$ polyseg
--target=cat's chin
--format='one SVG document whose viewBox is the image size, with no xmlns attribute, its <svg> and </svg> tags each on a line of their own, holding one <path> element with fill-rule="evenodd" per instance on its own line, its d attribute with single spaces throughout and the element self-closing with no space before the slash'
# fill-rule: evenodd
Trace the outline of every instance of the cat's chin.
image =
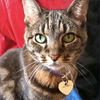
<svg viewBox="0 0 100 100">
<path fill-rule="evenodd" d="M 55 62 L 53 63 L 49 64 L 51 63 L 47 63 L 43 64 L 46 65 L 44 66 L 50 69 L 58 71 L 64 67 L 65 67 L 64 63 L 59 63 Z"/>
<path fill-rule="evenodd" d="M 60 70 L 62 68 L 61 65 L 48 65 L 47 68 L 54 70 Z"/>
</svg>

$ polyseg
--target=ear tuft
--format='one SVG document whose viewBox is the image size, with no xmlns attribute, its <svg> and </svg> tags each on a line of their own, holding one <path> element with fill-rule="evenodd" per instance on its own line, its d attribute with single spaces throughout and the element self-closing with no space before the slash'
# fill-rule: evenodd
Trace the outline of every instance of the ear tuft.
<svg viewBox="0 0 100 100">
<path fill-rule="evenodd" d="M 68 8 L 67 12 L 69 17 L 73 18 L 74 20 L 81 21 L 86 21 L 86 17 L 88 6 L 88 0 L 74 0 L 70 7 Z"/>
<path fill-rule="evenodd" d="M 26 24 L 33 24 L 37 22 L 39 18 L 41 11 L 41 9 L 38 5 L 35 0 L 22 0 L 24 11 L 25 15 L 25 19 L 24 20 Z"/>
</svg>

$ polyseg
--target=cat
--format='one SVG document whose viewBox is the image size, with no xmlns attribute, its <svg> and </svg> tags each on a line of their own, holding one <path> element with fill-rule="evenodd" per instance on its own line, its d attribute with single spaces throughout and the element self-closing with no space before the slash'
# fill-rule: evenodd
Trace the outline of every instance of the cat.
<svg viewBox="0 0 100 100">
<path fill-rule="evenodd" d="M 65 98 L 66 96 L 59 91 L 58 86 L 58 85 L 62 80 L 61 76 L 67 75 L 67 79 L 72 81 L 74 85 L 76 79 L 78 70 L 76 66 L 76 62 L 79 58 L 80 56 L 83 52 L 86 45 L 87 40 L 86 23 L 86 17 L 88 6 L 88 0 L 74 0 L 70 7 L 68 9 L 62 10 L 57 10 L 49 11 L 39 7 L 35 0 L 22 0 L 25 16 L 25 20 L 24 20 L 26 25 L 24 39 L 25 39 L 25 43 L 22 49 L 13 49 L 6 52 L 0 59 L 0 100 L 61 100 Z"/>
</svg>

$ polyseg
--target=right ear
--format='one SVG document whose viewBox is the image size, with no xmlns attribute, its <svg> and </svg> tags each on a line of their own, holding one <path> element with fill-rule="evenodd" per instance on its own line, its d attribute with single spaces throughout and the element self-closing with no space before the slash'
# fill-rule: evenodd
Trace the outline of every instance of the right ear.
<svg viewBox="0 0 100 100">
<path fill-rule="evenodd" d="M 41 13 L 41 9 L 38 4 L 37 4 L 35 0 L 22 0 L 24 11 L 25 15 L 25 19 L 24 20 L 26 24 L 35 24 L 38 20 Z"/>
<path fill-rule="evenodd" d="M 74 0 L 70 7 L 67 9 L 67 12 L 69 17 L 74 19 L 75 20 L 82 22 L 85 22 L 86 21 L 86 17 L 88 6 L 88 0 Z"/>
</svg>

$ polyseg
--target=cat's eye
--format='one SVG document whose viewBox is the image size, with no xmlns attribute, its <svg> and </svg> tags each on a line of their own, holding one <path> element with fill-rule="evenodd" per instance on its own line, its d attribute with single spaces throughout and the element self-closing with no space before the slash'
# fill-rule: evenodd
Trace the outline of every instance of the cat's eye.
<svg viewBox="0 0 100 100">
<path fill-rule="evenodd" d="M 69 33 L 65 35 L 62 37 L 62 42 L 67 43 L 68 43 L 72 42 L 75 38 L 75 37 L 74 33 Z"/>
<path fill-rule="evenodd" d="M 37 34 L 35 37 L 36 42 L 37 42 L 42 44 L 46 42 L 46 37 L 45 36 L 41 34 Z"/>
</svg>

